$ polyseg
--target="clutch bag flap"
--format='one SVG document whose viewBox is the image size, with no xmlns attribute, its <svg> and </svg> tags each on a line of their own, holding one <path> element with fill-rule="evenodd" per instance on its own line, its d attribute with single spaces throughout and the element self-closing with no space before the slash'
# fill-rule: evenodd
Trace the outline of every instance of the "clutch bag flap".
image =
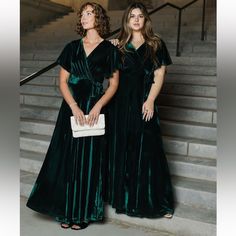
<svg viewBox="0 0 236 236">
<path fill-rule="evenodd" d="M 78 121 L 77 125 L 74 118 L 74 116 L 71 116 L 71 122 L 72 134 L 74 138 L 91 136 L 95 136 L 104 135 L 105 133 L 105 118 L 104 114 L 100 114 L 99 117 L 97 124 L 94 124 L 94 126 L 90 126 L 86 124 L 83 126 L 80 125 Z M 85 115 L 86 119 L 88 116 L 89 115 Z"/>
</svg>

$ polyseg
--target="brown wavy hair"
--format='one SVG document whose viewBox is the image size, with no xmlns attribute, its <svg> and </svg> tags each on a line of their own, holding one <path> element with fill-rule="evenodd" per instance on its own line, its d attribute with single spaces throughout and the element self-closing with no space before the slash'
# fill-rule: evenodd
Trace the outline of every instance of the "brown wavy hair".
<svg viewBox="0 0 236 236">
<path fill-rule="evenodd" d="M 83 37 L 86 33 L 86 30 L 83 29 L 81 22 L 81 15 L 83 10 L 86 9 L 87 6 L 91 6 L 93 8 L 93 12 L 95 15 L 95 23 L 94 27 L 97 31 L 100 36 L 102 37 L 110 33 L 110 25 L 109 21 L 110 19 L 107 15 L 106 11 L 105 10 L 100 4 L 92 2 L 87 2 L 82 5 L 77 13 L 78 17 L 78 21 L 76 30 L 79 35 Z"/>
<path fill-rule="evenodd" d="M 128 23 L 130 19 L 130 15 L 132 10 L 137 8 L 140 9 L 144 17 L 144 25 L 141 31 L 145 41 L 149 47 L 147 47 L 145 58 L 149 56 L 151 56 L 152 59 L 155 64 L 157 63 L 157 58 L 155 54 L 157 50 L 160 46 L 161 45 L 161 41 L 160 37 L 156 34 L 154 34 L 152 27 L 152 23 L 150 17 L 146 8 L 145 5 L 139 2 L 137 2 L 129 5 L 127 9 L 125 11 L 122 18 L 122 25 L 120 33 L 118 37 L 119 41 L 119 47 L 122 53 L 124 53 L 128 51 L 126 47 L 126 44 L 131 41 L 132 37 L 132 31 L 128 24 Z"/>
</svg>

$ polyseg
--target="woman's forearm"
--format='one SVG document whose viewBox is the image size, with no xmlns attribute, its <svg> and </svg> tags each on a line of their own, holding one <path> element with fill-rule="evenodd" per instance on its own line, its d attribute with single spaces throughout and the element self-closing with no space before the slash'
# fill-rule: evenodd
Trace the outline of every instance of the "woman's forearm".
<svg viewBox="0 0 236 236">
<path fill-rule="evenodd" d="M 62 95 L 64 99 L 70 107 L 74 105 L 76 105 L 76 103 L 72 95 L 71 94 L 71 93 L 68 86 L 68 79 L 70 74 L 65 70 L 62 68 L 61 67 L 60 74 L 60 80 L 59 87 Z"/>
<path fill-rule="evenodd" d="M 147 100 L 150 100 L 154 102 L 157 97 L 159 94 L 162 87 L 164 81 L 165 71 L 165 66 L 160 67 L 162 68 L 157 69 L 154 73 L 154 82 L 151 87 Z"/>
</svg>

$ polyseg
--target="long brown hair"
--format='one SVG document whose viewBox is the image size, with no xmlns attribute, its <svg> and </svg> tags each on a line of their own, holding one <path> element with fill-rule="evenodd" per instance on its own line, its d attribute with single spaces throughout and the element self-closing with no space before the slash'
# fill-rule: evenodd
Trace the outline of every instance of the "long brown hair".
<svg viewBox="0 0 236 236">
<path fill-rule="evenodd" d="M 155 55 L 156 52 L 161 43 L 160 37 L 158 35 L 154 34 L 152 27 L 152 23 L 147 10 L 143 3 L 137 2 L 129 5 L 127 9 L 125 11 L 122 18 L 122 25 L 120 33 L 118 37 L 120 42 L 119 41 L 119 46 L 120 50 L 124 53 L 128 51 L 126 47 L 126 44 L 131 41 L 132 35 L 132 31 L 128 25 L 128 23 L 130 19 L 130 14 L 133 9 L 138 8 L 140 9 L 144 17 L 144 25 L 141 31 L 142 34 L 147 45 L 149 45 L 147 53 L 148 54 L 150 55 L 152 59 L 155 64 L 157 63 L 157 59 Z"/>
<path fill-rule="evenodd" d="M 106 35 L 110 32 L 110 27 L 109 18 L 105 10 L 100 4 L 92 2 L 85 2 L 80 8 L 77 14 L 78 15 L 78 19 L 77 28 L 76 30 L 78 34 L 82 36 L 82 37 L 85 36 L 86 32 L 82 26 L 81 21 L 81 15 L 84 9 L 86 9 L 87 6 L 91 6 L 93 8 L 93 12 L 95 15 L 95 23 L 94 27 L 97 31 L 100 36 L 102 37 Z"/>
</svg>

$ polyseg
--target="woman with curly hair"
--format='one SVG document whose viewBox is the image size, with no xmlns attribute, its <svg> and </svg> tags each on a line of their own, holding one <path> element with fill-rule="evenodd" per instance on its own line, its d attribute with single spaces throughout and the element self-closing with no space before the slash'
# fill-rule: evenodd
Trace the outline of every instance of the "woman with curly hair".
<svg viewBox="0 0 236 236">
<path fill-rule="evenodd" d="M 117 48 L 103 38 L 109 31 L 109 20 L 104 9 L 98 4 L 88 2 L 81 6 L 78 15 L 79 16 L 78 31 L 82 38 L 68 43 L 65 47 L 57 60 L 58 64 L 61 66 L 60 73 L 60 82 L 59 86 L 64 99 L 61 106 L 51 141 L 44 161 L 27 203 L 28 207 L 36 211 L 53 217 L 60 222 L 62 228 L 70 228 L 76 230 L 82 229 L 88 226 L 89 222 L 102 220 L 104 216 L 104 201 L 103 197 L 104 193 L 104 156 L 106 139 L 105 135 L 74 138 L 71 131 L 70 117 L 74 116 L 75 119 L 81 126 L 86 125 L 92 126 L 97 123 L 98 119 L 100 113 L 105 113 L 105 106 L 116 92 L 119 80 L 119 73 L 118 68 L 119 60 Z M 109 79 L 109 85 L 106 91 L 103 90 L 103 82 L 105 78 Z"/>
<path fill-rule="evenodd" d="M 153 218 L 163 217 L 171 218 L 174 211 L 174 202 L 172 186 L 167 162 L 164 151 L 160 127 L 158 110 L 155 101 L 160 91 L 162 86 L 167 65 L 171 64 L 172 62 L 164 42 L 153 32 L 150 18 L 146 8 L 142 3 L 133 3 L 124 12 L 118 46 L 122 54 L 122 65 L 120 69 L 120 81 L 118 90 L 111 104 L 110 109 L 109 168 L 109 177 L 107 201 L 115 208 L 117 213 L 123 213 L 131 216 Z"/>
</svg>

